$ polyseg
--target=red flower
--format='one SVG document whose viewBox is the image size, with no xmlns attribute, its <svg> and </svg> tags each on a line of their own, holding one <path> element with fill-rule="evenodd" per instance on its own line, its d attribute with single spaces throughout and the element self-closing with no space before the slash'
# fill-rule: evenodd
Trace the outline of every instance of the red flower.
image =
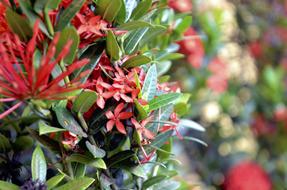
<svg viewBox="0 0 287 190">
<path fill-rule="evenodd" d="M 96 82 L 96 90 L 98 94 L 97 105 L 102 109 L 104 108 L 105 104 L 105 99 L 110 99 L 108 98 L 114 97 L 112 96 L 116 93 L 113 91 L 109 91 L 113 88 L 112 87 L 110 84 L 103 82 L 103 80 L 100 76 L 99 78 Z M 107 89 L 106 91 L 104 90 Z"/>
<path fill-rule="evenodd" d="M 191 0 L 168 0 L 168 3 L 169 7 L 170 7 L 179 12 L 190 12 L 192 9 L 192 4 Z"/>
<path fill-rule="evenodd" d="M 185 32 L 184 37 L 185 38 L 177 43 L 180 45 L 179 53 L 180 52 L 188 56 L 188 62 L 195 68 L 200 68 L 201 65 L 203 61 L 204 53 L 204 48 L 203 44 L 201 40 L 197 35 L 196 31 L 192 28 L 190 28 Z"/>
<path fill-rule="evenodd" d="M 124 103 L 120 103 L 115 109 L 113 114 L 111 111 L 107 111 L 105 115 L 109 120 L 106 125 L 107 129 L 107 131 L 111 131 L 114 126 L 115 125 L 118 131 L 123 134 L 126 134 L 126 131 L 124 126 L 121 120 L 124 120 L 129 118 L 133 116 L 133 113 L 129 112 L 121 112 L 124 108 Z"/>
<path fill-rule="evenodd" d="M 0 34 L 2 34 L 8 31 L 9 29 L 8 30 L 8 25 L 5 17 L 6 7 L 1 1 L 0 3 Z"/>
<path fill-rule="evenodd" d="M 207 86 L 214 91 L 218 93 L 222 93 L 225 92 L 228 87 L 228 82 L 227 69 L 226 65 L 223 61 L 218 58 L 214 58 L 208 66 L 209 71 L 213 74 L 208 78 L 207 82 Z"/>
<path fill-rule="evenodd" d="M 252 131 L 253 131 L 255 135 L 264 135 L 273 134 L 275 131 L 275 129 L 267 120 L 262 114 L 256 114 L 253 121 L 252 120 L 251 128 L 252 126 Z"/>
<path fill-rule="evenodd" d="M 227 190 L 271 190 L 272 188 L 272 184 L 270 179 L 266 173 L 258 164 L 248 161 L 244 161 L 234 166 L 228 173 L 226 177 L 226 179 L 224 183 L 224 189 Z"/>
<path fill-rule="evenodd" d="M 263 55 L 262 44 L 260 42 L 256 41 L 250 43 L 248 49 L 249 47 L 249 51 L 253 57 L 258 59 L 259 58 Z"/>
<path fill-rule="evenodd" d="M 35 25 L 32 39 L 28 43 L 26 47 L 26 51 L 19 51 L 20 54 L 17 58 L 11 46 L 5 46 L 3 41 L 0 42 L 0 56 L 1 60 L 0 67 L 0 93 L 5 97 L 21 101 L 29 99 L 53 100 L 66 98 L 65 93 L 73 91 L 84 86 L 78 81 L 81 77 L 78 78 L 65 85 L 61 85 L 60 82 L 65 78 L 69 76 L 72 72 L 88 63 L 88 59 L 77 61 L 70 65 L 63 73 L 51 80 L 51 74 L 55 66 L 69 53 L 69 49 L 71 45 L 71 41 L 64 46 L 61 53 L 54 59 L 56 47 L 56 45 L 59 39 L 59 35 L 57 34 L 51 43 L 47 52 L 43 54 L 38 67 L 35 67 L 33 58 L 36 46 L 36 41 L 39 30 L 39 22 L 37 21 Z M 6 43 L 11 43 L 12 40 L 21 48 L 21 42 L 17 36 L 13 34 L 13 39 L 8 38 L 11 36 L 6 35 Z M 0 119 L 4 117 L 6 114 L 1 114 Z M 8 109 L 5 113 L 9 113 Z M 18 108 L 21 105 L 17 104 Z M 23 69 L 20 67 L 23 66 Z"/>
<path fill-rule="evenodd" d="M 137 131 L 140 135 L 142 141 L 143 137 L 144 137 L 148 139 L 154 139 L 154 137 L 155 135 L 149 130 L 145 128 L 145 127 L 149 122 L 151 119 L 151 117 L 148 118 L 144 120 L 139 123 L 138 122 L 136 119 L 132 118 L 131 119 L 132 124 L 134 125 Z"/>
<path fill-rule="evenodd" d="M 77 137 L 78 136 L 68 131 L 66 131 L 62 133 L 63 138 L 62 143 L 62 144 L 66 145 L 70 148 L 74 148 L 79 141 L 79 138 Z"/>
</svg>

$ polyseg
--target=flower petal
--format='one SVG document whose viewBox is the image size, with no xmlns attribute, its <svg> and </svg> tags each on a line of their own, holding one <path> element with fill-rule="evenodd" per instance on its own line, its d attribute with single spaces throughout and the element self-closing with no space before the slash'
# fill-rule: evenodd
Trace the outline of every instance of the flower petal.
<svg viewBox="0 0 287 190">
<path fill-rule="evenodd" d="M 121 124 L 123 123 L 118 120 L 116 120 L 116 127 L 119 132 L 123 134 L 127 134 L 124 126 L 125 125 Z"/>
<path fill-rule="evenodd" d="M 115 125 L 115 121 L 113 120 L 109 120 L 106 125 L 107 131 L 111 131 L 114 125 Z"/>
<path fill-rule="evenodd" d="M 133 113 L 129 112 L 123 112 L 119 114 L 117 118 L 121 120 L 127 119 L 133 116 Z"/>
</svg>

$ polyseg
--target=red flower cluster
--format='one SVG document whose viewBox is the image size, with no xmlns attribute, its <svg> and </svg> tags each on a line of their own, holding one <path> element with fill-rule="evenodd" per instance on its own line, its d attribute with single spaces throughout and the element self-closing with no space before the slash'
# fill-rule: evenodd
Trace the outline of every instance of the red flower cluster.
<svg viewBox="0 0 287 190">
<path fill-rule="evenodd" d="M 263 114 L 258 114 L 256 115 L 255 115 L 254 119 L 251 125 L 253 133 L 256 135 L 260 136 L 263 135 L 267 135 L 274 134 L 274 133 L 276 130 L 275 126 L 271 126 L 273 125 L 265 118 Z"/>
<path fill-rule="evenodd" d="M 266 173 L 258 164 L 248 161 L 244 161 L 234 166 L 228 173 L 226 177 L 226 179 L 224 183 L 224 189 L 227 190 L 270 190 L 272 189 L 272 185 L 271 181 Z"/>
<path fill-rule="evenodd" d="M 168 0 L 168 3 L 169 7 L 170 7 L 179 12 L 190 12 L 192 9 L 192 4 L 191 0 Z"/>
<path fill-rule="evenodd" d="M 66 97 L 65 93 L 84 87 L 78 82 L 79 78 L 72 81 L 65 85 L 61 85 L 60 83 L 65 77 L 69 76 L 72 72 L 88 63 L 89 59 L 85 59 L 75 62 L 68 67 L 65 72 L 56 77 L 52 80 L 50 80 L 51 74 L 55 66 L 64 58 L 68 55 L 71 44 L 71 41 L 65 45 L 59 55 L 55 57 L 56 49 L 56 45 L 59 39 L 59 34 L 56 35 L 50 45 L 47 52 L 43 53 L 37 69 L 33 59 L 36 47 L 36 41 L 39 31 L 39 22 L 36 22 L 32 39 L 26 44 L 26 51 L 22 51 L 22 43 L 17 35 L 4 35 L 0 41 L 0 56 L 1 60 L 0 67 L 0 93 L 6 97 L 0 101 L 12 101 L 17 100 L 22 101 L 0 115 L 0 119 L 4 117 L 14 110 L 21 106 L 21 102 L 28 99 L 40 99 L 47 100 L 62 99 Z M 15 52 L 11 45 L 13 40 L 17 46 L 19 51 Z"/>
<path fill-rule="evenodd" d="M 192 28 L 189 28 L 184 34 L 184 39 L 177 43 L 180 45 L 179 53 L 180 52 L 186 55 L 187 55 L 187 59 L 190 64 L 195 68 L 200 68 L 202 64 L 204 56 L 204 47 L 202 42 L 196 31 Z"/>
<path fill-rule="evenodd" d="M 207 86 L 214 91 L 218 93 L 222 93 L 223 92 L 227 89 L 228 85 L 228 81 L 227 70 L 226 64 L 220 59 L 218 58 L 214 58 L 209 65 L 208 68 L 212 75 L 208 78 L 207 82 Z"/>
</svg>

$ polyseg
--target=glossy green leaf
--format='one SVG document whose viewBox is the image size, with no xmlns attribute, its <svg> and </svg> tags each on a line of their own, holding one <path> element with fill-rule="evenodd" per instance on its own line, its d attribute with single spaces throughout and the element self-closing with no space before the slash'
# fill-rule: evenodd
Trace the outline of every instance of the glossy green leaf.
<svg viewBox="0 0 287 190">
<path fill-rule="evenodd" d="M 141 1 L 133 11 L 131 17 L 131 19 L 136 20 L 137 20 L 147 13 L 150 8 L 152 4 L 152 0 L 143 0 L 145 1 Z"/>
<path fill-rule="evenodd" d="M 65 176 L 64 174 L 59 174 L 61 175 L 57 175 L 53 177 L 48 180 L 47 181 L 46 183 L 48 190 L 50 190 L 55 187 L 63 180 Z"/>
<path fill-rule="evenodd" d="M 59 122 L 62 127 L 73 133 L 82 137 L 87 137 L 87 135 L 83 130 L 79 124 L 75 119 L 71 113 L 65 108 L 59 107 L 55 107 L 54 110 L 56 114 L 58 122 Z"/>
<path fill-rule="evenodd" d="M 169 60 L 173 60 L 180 59 L 184 57 L 184 55 L 180 53 L 169 53 L 163 56 L 157 57 L 157 59 L 155 60 L 162 61 Z"/>
<path fill-rule="evenodd" d="M 90 108 L 96 103 L 97 99 L 97 93 L 95 91 L 89 90 L 83 90 L 76 99 L 73 104 L 72 110 L 75 112 L 85 113 L 85 112 L 89 111 Z"/>
<path fill-rule="evenodd" d="M 156 38 L 160 36 L 167 31 L 167 28 L 163 26 L 159 25 L 157 25 L 155 26 L 148 29 L 148 30 L 142 38 L 140 42 L 140 47 L 142 47 L 150 42 Z"/>
<path fill-rule="evenodd" d="M 0 179 L 0 190 L 20 190 L 19 186 L 13 184 L 5 181 L 1 181 Z"/>
<path fill-rule="evenodd" d="M 135 106 L 138 113 L 138 118 L 139 120 L 143 120 L 143 119 L 147 118 L 148 114 L 148 113 L 144 107 L 136 100 L 134 100 Z"/>
<path fill-rule="evenodd" d="M 151 59 L 148 57 L 143 55 L 140 55 L 133 57 L 129 59 L 125 62 L 123 63 L 122 67 L 128 68 L 137 67 L 142 65 L 147 64 L 151 62 Z"/>
<path fill-rule="evenodd" d="M 35 180 L 39 180 L 43 182 L 45 182 L 46 181 L 47 167 L 45 156 L 39 145 L 38 145 L 34 151 L 32 157 L 31 165 L 32 179 Z"/>
<path fill-rule="evenodd" d="M 130 31 L 132 30 L 144 28 L 150 27 L 154 26 L 148 22 L 144 21 L 131 21 L 120 25 L 119 28 L 119 29 L 124 30 Z"/>
<path fill-rule="evenodd" d="M 29 1 L 22 0 L 18 0 L 19 4 L 21 8 L 21 9 L 26 16 L 27 16 L 28 20 L 30 20 L 30 21 L 32 25 L 33 28 L 36 21 L 37 19 L 39 22 L 39 27 L 43 33 L 47 35 L 48 36 L 50 36 L 45 24 L 43 22 L 39 16 L 35 13 L 30 3 L 29 2 Z"/>
<path fill-rule="evenodd" d="M 26 18 L 24 18 L 9 8 L 8 8 L 6 12 L 6 19 L 10 29 L 19 36 L 22 40 L 26 41 L 32 36 L 33 32 L 30 26 L 29 27 L 29 23 Z"/>
<path fill-rule="evenodd" d="M 169 139 L 169 142 L 165 144 L 159 149 L 158 148 L 157 154 L 159 159 L 162 160 L 166 160 L 170 157 L 172 149 L 173 142 L 172 139 Z"/>
<path fill-rule="evenodd" d="M 117 60 L 120 59 L 121 54 L 121 50 L 119 46 L 115 36 L 112 31 L 109 30 L 107 34 L 106 47 L 107 45 L 107 53 L 113 60 Z"/>
<path fill-rule="evenodd" d="M 157 79 L 157 71 L 156 66 L 154 63 L 149 69 L 146 76 L 142 89 L 142 98 L 148 101 L 152 100 L 154 97 L 156 93 Z"/>
<path fill-rule="evenodd" d="M 168 94 L 164 94 L 157 97 L 153 99 L 149 102 L 149 111 L 155 110 L 167 105 L 173 102 L 178 98 L 179 98 L 181 94 L 179 93 L 170 93 Z"/>
<path fill-rule="evenodd" d="M 185 119 L 181 119 L 178 124 L 179 127 L 185 127 L 199 131 L 204 132 L 205 130 L 206 129 L 199 124 L 191 120 Z"/>
<path fill-rule="evenodd" d="M 110 22 L 113 22 L 116 17 L 119 13 L 123 4 L 122 0 L 98 0 L 96 1 L 97 7 L 97 12 L 102 16 L 104 20 L 106 20 Z"/>
<path fill-rule="evenodd" d="M 60 38 L 56 46 L 56 55 L 59 55 L 60 53 L 63 49 L 66 44 L 71 40 L 72 42 L 72 44 L 69 49 L 69 53 L 64 59 L 65 62 L 70 64 L 74 61 L 79 44 L 80 40 L 79 36 L 76 29 L 73 27 L 67 27 L 61 32 L 60 37 Z"/>
<path fill-rule="evenodd" d="M 88 141 L 86 141 L 86 146 L 92 155 L 96 158 L 101 158 L 105 157 L 106 153 L 103 149 L 101 149 L 95 145 L 93 145 Z"/>
<path fill-rule="evenodd" d="M 73 168 L 74 178 L 77 178 L 84 177 L 86 173 L 87 165 L 85 164 L 80 163 L 76 162 L 75 162 L 73 163 L 72 164 Z"/>
<path fill-rule="evenodd" d="M 168 140 L 171 136 L 173 132 L 174 131 L 171 130 L 161 133 L 158 135 L 156 137 L 151 144 L 152 147 L 157 147 L 159 148 L 163 146 Z"/>
<path fill-rule="evenodd" d="M 138 177 L 145 178 L 146 178 L 146 171 L 145 171 L 143 166 L 142 165 L 138 165 L 140 166 L 133 167 L 129 170 L 131 173 Z"/>
<path fill-rule="evenodd" d="M 49 10 L 57 9 L 59 5 L 61 2 L 61 0 L 36 0 L 34 4 L 34 8 L 35 12 L 38 12 L 36 13 L 41 14 L 44 9 Z"/>
<path fill-rule="evenodd" d="M 178 19 L 175 24 L 174 29 L 174 31 L 179 32 L 177 33 L 182 34 L 191 26 L 192 22 L 192 17 L 190 16 L 186 16 L 182 19 Z"/>
<path fill-rule="evenodd" d="M 136 49 L 144 36 L 148 30 L 148 28 L 141 28 L 143 29 L 138 29 L 131 32 L 125 40 L 124 43 L 124 49 L 126 53 L 127 54 L 131 54 L 135 52 L 136 50 Z"/>
<path fill-rule="evenodd" d="M 73 78 L 79 77 L 82 72 L 85 72 L 86 74 L 85 76 L 81 78 L 81 82 L 84 83 L 88 78 L 94 69 L 98 64 L 105 47 L 103 44 L 101 44 L 95 43 L 95 44 L 88 47 L 80 57 L 80 59 L 87 58 L 89 58 L 90 62 L 83 67 L 79 69 L 73 74 Z"/>
<path fill-rule="evenodd" d="M 145 190 L 154 185 L 158 183 L 159 183 L 167 178 L 165 175 L 158 175 L 153 177 L 152 177 L 147 180 L 143 183 L 143 190 Z"/>
<path fill-rule="evenodd" d="M 63 185 L 59 187 L 54 189 L 55 190 L 84 190 L 88 188 L 95 180 L 96 179 L 85 177 L 81 177 L 83 178 L 78 178 L 70 181 Z"/>
<path fill-rule="evenodd" d="M 109 163 L 108 166 L 111 167 L 115 167 L 120 166 L 120 162 L 121 164 L 122 162 L 131 158 L 135 156 L 135 153 L 134 152 L 130 150 L 128 150 L 120 152 L 109 159 L 108 162 Z"/>
<path fill-rule="evenodd" d="M 105 169 L 107 168 L 105 162 L 100 158 L 96 158 L 96 159 L 92 157 L 86 155 L 78 154 L 73 154 L 65 159 L 69 162 L 76 162 L 89 165 L 94 167 L 97 168 Z"/>
<path fill-rule="evenodd" d="M 208 147 L 208 144 L 201 140 L 197 138 L 186 136 L 182 138 L 184 139 L 182 140 L 186 140 L 195 142 L 203 145 L 204 146 Z"/>
<path fill-rule="evenodd" d="M 57 31 L 63 30 L 70 22 L 74 17 L 76 14 L 81 8 L 85 2 L 87 0 L 73 0 L 71 4 L 60 14 L 59 19 L 55 27 Z"/>
<path fill-rule="evenodd" d="M 126 20 L 126 15 L 127 17 L 126 13 L 127 15 L 126 9 L 125 0 L 120 0 L 122 5 L 120 8 L 120 9 L 116 17 L 115 16 L 115 21 L 120 24 L 125 22 Z"/>
<path fill-rule="evenodd" d="M 5 135 L 0 134 L 0 152 L 5 152 L 11 149 L 11 145 L 7 137 L 3 136 Z"/>
<path fill-rule="evenodd" d="M 48 125 L 43 121 L 41 121 L 43 120 L 39 121 L 38 125 L 39 127 L 39 134 L 41 135 L 57 132 L 66 131 L 66 129 L 59 128 L 53 127 L 52 127 Z"/>
</svg>

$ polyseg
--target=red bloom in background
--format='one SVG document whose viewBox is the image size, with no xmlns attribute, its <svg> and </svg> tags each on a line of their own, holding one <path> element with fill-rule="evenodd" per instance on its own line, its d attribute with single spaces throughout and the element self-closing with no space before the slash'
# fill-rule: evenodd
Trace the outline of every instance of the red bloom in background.
<svg viewBox="0 0 287 190">
<path fill-rule="evenodd" d="M 253 57 L 258 59 L 258 58 L 262 57 L 263 54 L 262 45 L 259 41 L 253 41 L 255 42 L 251 42 L 248 47 L 250 53 Z"/>
<path fill-rule="evenodd" d="M 192 9 L 192 4 L 191 0 L 168 0 L 168 6 L 175 10 L 179 12 L 190 12 Z"/>
<path fill-rule="evenodd" d="M 255 135 L 266 135 L 271 134 L 275 132 L 275 128 L 272 127 L 265 117 L 261 114 L 257 114 L 254 118 L 254 119 L 251 125 L 252 129 L 252 131 L 253 131 Z"/>
<path fill-rule="evenodd" d="M 225 92 L 228 86 L 228 82 L 227 69 L 226 65 L 222 60 L 218 58 L 214 58 L 208 66 L 208 70 L 213 74 L 208 78 L 207 82 L 207 86 L 214 91 L 218 93 L 222 93 Z"/>
<path fill-rule="evenodd" d="M 12 35 L 13 39 L 10 39 L 11 35 L 5 35 L 5 43 L 4 40 L 0 42 L 0 57 L 2 61 L 0 63 L 0 93 L 6 98 L 0 100 L 1 101 L 8 101 L 20 100 L 21 102 L 17 104 L 7 111 L 0 115 L 0 119 L 1 119 L 20 106 L 22 101 L 28 99 L 34 99 L 53 100 L 66 98 L 65 93 L 73 91 L 84 86 L 79 81 L 80 77 L 70 82 L 70 84 L 62 85 L 60 84 L 63 79 L 71 74 L 72 72 L 88 63 L 89 59 L 84 59 L 73 63 L 62 73 L 51 81 L 50 79 L 52 71 L 56 65 L 67 55 L 68 55 L 71 42 L 67 43 L 57 57 L 54 58 L 56 50 L 56 45 L 59 39 L 59 35 L 56 35 L 50 44 L 47 52 L 41 58 L 38 68 L 35 67 L 33 58 L 36 46 L 36 41 L 39 30 L 39 22 L 37 21 L 34 27 L 33 37 L 28 43 L 26 47 L 26 51 L 22 51 L 19 49 L 19 56 L 16 56 L 11 46 L 4 44 L 6 43 L 11 44 L 12 40 L 21 49 L 21 40 L 16 35 Z"/>
<path fill-rule="evenodd" d="M 257 164 L 253 162 L 247 161 L 245 161 L 238 164 L 231 168 L 226 177 L 224 184 L 224 190 L 271 190 L 272 188 L 272 184 L 270 179 L 266 172 Z"/>
<path fill-rule="evenodd" d="M 6 8 L 5 5 L 4 6 L 2 2 L 0 2 L 0 35 L 8 31 L 8 25 L 6 20 L 5 17 Z"/>
<path fill-rule="evenodd" d="M 184 34 L 184 39 L 178 42 L 178 43 L 180 46 L 179 52 L 180 52 L 186 55 L 187 57 L 188 62 L 195 68 L 200 68 L 200 67 L 202 64 L 204 56 L 204 47 L 202 42 L 195 30 L 193 28 L 189 28 Z"/>
<path fill-rule="evenodd" d="M 129 112 L 121 112 L 124 108 L 125 104 L 123 103 L 121 103 L 115 108 L 114 113 L 110 111 L 107 111 L 105 115 L 106 115 L 107 119 L 109 119 L 109 120 L 106 125 L 107 129 L 107 131 L 111 131 L 115 125 L 118 131 L 123 134 L 126 134 L 126 131 L 124 126 L 121 120 L 124 120 L 132 117 L 133 115 L 133 113 Z"/>
</svg>

